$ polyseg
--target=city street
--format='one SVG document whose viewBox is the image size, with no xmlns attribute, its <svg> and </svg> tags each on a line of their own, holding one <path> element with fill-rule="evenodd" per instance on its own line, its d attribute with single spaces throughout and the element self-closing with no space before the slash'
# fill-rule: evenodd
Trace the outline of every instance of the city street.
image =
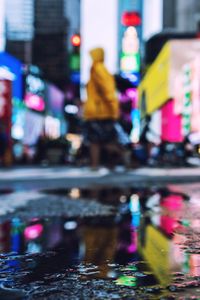
<svg viewBox="0 0 200 300">
<path fill-rule="evenodd" d="M 0 0 L 0 300 L 200 300 L 200 1 L 191 0 Z"/>
</svg>

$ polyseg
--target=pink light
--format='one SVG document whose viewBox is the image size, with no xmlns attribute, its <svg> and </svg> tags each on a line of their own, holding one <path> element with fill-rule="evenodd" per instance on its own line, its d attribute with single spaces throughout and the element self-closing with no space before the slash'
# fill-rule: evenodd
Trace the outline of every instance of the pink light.
<svg viewBox="0 0 200 300">
<path fill-rule="evenodd" d="M 176 115 L 174 112 L 174 103 L 175 105 L 174 99 L 172 99 L 170 100 L 162 106 L 161 110 L 162 118 L 162 136 L 161 136 L 163 141 L 174 142 L 182 142 L 183 140 L 182 132 L 182 128 L 181 124 L 182 120 L 181 115 Z"/>
<path fill-rule="evenodd" d="M 163 207 L 165 212 L 161 217 L 160 221 L 160 225 L 163 230 L 168 234 L 172 234 L 174 231 L 179 225 L 178 219 L 178 215 L 180 212 L 183 206 L 183 199 L 181 196 L 177 195 L 171 195 L 169 196 L 164 198 L 161 203 L 161 207 Z M 173 213 L 174 211 L 174 215 Z"/>
<path fill-rule="evenodd" d="M 131 98 L 135 99 L 137 96 L 137 90 L 134 88 L 130 88 L 126 90 L 126 95 Z"/>
<path fill-rule="evenodd" d="M 42 234 L 43 230 L 43 226 L 40 224 L 35 224 L 37 225 L 33 225 L 26 227 L 26 229 L 24 231 L 24 235 L 27 240 L 32 240 L 37 238 Z"/>
<path fill-rule="evenodd" d="M 43 98 L 37 95 L 31 93 L 27 93 L 24 100 L 27 107 L 33 109 L 37 111 L 43 111 L 45 108 L 45 103 Z"/>
</svg>

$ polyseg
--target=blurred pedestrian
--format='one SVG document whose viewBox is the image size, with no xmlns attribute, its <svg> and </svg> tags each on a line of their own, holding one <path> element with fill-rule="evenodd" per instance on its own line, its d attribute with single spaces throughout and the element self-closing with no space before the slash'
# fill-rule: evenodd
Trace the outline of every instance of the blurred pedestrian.
<svg viewBox="0 0 200 300">
<path fill-rule="evenodd" d="M 98 168 L 100 163 L 100 152 L 102 147 L 105 147 L 111 151 L 122 155 L 122 149 L 119 145 L 118 134 L 118 126 L 116 129 L 116 123 L 119 117 L 119 102 L 116 95 L 115 79 L 108 71 L 104 64 L 104 50 L 101 48 L 96 48 L 90 51 L 90 55 L 93 61 L 90 73 L 90 79 L 87 85 L 87 100 L 84 106 L 85 132 L 86 138 L 89 141 L 90 147 L 91 167 L 94 169 Z"/>
<path fill-rule="evenodd" d="M 42 132 L 38 138 L 36 145 L 36 150 L 35 159 L 36 163 L 42 163 L 46 158 L 47 152 L 46 154 L 47 150 L 47 139 L 44 132 Z"/>
<path fill-rule="evenodd" d="M 5 163 L 5 155 L 8 144 L 8 140 L 5 130 L 4 126 L 0 126 L 0 166 L 3 166 Z"/>
<path fill-rule="evenodd" d="M 141 131 L 140 138 L 140 142 L 143 147 L 144 151 L 145 151 L 146 161 L 147 161 L 150 156 L 151 146 L 151 145 L 148 139 L 148 135 L 150 131 L 150 127 L 151 117 L 152 116 L 148 115 L 145 117 L 144 124 L 144 125 Z"/>
</svg>

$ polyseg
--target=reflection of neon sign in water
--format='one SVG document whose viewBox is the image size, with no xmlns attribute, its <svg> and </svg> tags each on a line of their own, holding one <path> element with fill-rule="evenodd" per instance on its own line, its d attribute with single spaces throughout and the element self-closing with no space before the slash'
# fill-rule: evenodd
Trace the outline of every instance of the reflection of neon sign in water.
<svg viewBox="0 0 200 300">
<path fill-rule="evenodd" d="M 116 281 L 116 285 L 127 286 L 132 287 L 136 287 L 137 285 L 137 278 L 134 276 L 121 275 Z"/>
<path fill-rule="evenodd" d="M 160 227 L 168 234 L 172 234 L 174 231 L 179 225 L 178 219 L 178 215 L 183 207 L 183 197 L 179 195 L 170 195 L 170 196 L 163 198 L 161 203 L 161 207 L 163 207 L 165 211 L 166 212 L 162 214 L 160 221 Z"/>
<path fill-rule="evenodd" d="M 137 194 L 133 194 L 130 199 L 130 203 L 129 205 L 130 211 L 132 215 L 132 224 L 134 227 L 138 227 L 140 224 L 140 207 L 139 196 Z"/>
<path fill-rule="evenodd" d="M 37 238 L 40 237 L 43 231 L 43 226 L 40 224 L 34 224 L 36 225 L 32 225 L 27 227 L 26 228 L 24 231 L 24 235 L 27 240 L 32 240 Z"/>
</svg>

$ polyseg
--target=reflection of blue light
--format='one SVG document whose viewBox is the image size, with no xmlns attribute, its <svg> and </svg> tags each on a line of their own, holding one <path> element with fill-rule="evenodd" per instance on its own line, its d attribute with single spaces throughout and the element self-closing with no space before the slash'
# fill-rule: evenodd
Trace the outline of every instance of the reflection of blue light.
<svg viewBox="0 0 200 300">
<path fill-rule="evenodd" d="M 77 222 L 75 221 L 69 221 L 64 224 L 64 229 L 67 230 L 75 230 L 77 227 Z"/>
<path fill-rule="evenodd" d="M 137 194 L 133 194 L 130 199 L 130 202 L 129 207 L 132 217 L 132 224 L 134 227 L 138 227 L 140 224 L 140 215 L 141 217 L 140 210 L 140 205 L 139 196 Z"/>
<path fill-rule="evenodd" d="M 140 212 L 132 214 L 132 220 L 131 224 L 135 227 L 139 227 L 140 223 L 140 219 L 141 217 Z"/>
<path fill-rule="evenodd" d="M 141 127 L 140 126 L 140 111 L 137 109 L 133 109 L 131 113 L 131 117 L 133 126 Z"/>
<path fill-rule="evenodd" d="M 20 229 L 22 224 L 21 220 L 18 218 L 14 218 L 12 219 L 11 232 L 11 251 L 17 252 L 18 253 L 20 251 L 21 239 Z"/>
</svg>

